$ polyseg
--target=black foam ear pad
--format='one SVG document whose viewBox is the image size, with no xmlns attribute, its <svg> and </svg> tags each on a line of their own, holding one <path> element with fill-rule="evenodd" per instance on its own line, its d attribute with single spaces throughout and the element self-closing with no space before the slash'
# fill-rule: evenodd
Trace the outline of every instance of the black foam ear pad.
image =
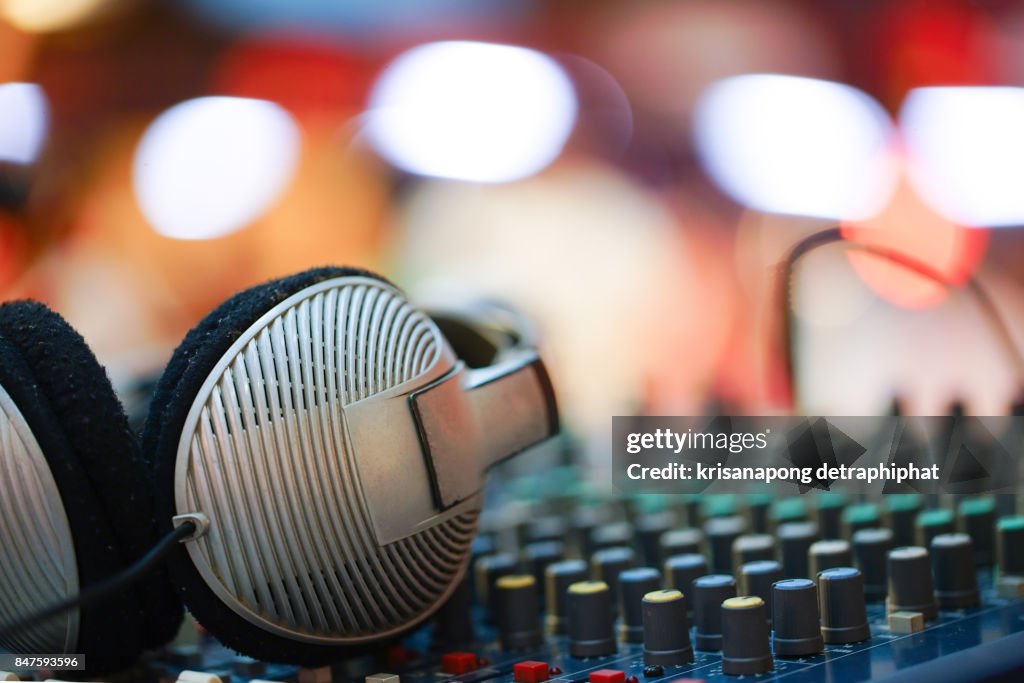
<svg viewBox="0 0 1024 683">
<path fill-rule="evenodd" d="M 156 540 L 151 496 L 137 444 L 107 376 L 81 336 L 57 314 L 39 303 L 23 301 L 0 305 L 0 367 L 0 380 L 19 406 L 41 446 L 58 486 L 74 539 L 80 586 L 86 587 L 116 573 L 146 553 Z M 87 655 L 90 671 L 109 670 L 132 663 L 143 647 L 159 646 L 174 636 L 183 612 L 163 572 L 158 571 L 128 587 L 103 605 L 82 611 L 79 646 Z"/>
<path fill-rule="evenodd" d="M 315 269 L 260 285 L 236 294 L 209 314 L 189 332 L 174 354 L 157 386 L 150 408 L 143 439 L 143 452 L 152 462 L 152 471 L 160 532 L 171 531 L 174 511 L 174 471 L 179 440 L 189 411 L 209 374 L 234 342 L 262 316 L 285 299 L 316 283 L 339 277 L 360 276 L 383 280 L 379 275 L 356 268 L 325 267 Z M 207 585 L 191 562 L 187 549 L 183 546 L 171 554 L 168 562 L 172 580 L 179 587 L 186 605 L 200 623 L 227 646 L 267 660 L 308 665 L 318 665 L 331 661 L 324 648 L 301 644 L 273 635 L 255 626 L 225 605 Z"/>
</svg>

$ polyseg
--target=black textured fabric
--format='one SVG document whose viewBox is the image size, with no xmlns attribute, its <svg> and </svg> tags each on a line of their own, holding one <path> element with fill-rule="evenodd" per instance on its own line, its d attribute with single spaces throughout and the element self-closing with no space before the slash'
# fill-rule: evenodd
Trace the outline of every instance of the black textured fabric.
<svg viewBox="0 0 1024 683">
<path fill-rule="evenodd" d="M 383 280 L 380 276 L 360 269 L 327 267 L 315 269 L 260 285 L 237 294 L 213 311 L 189 332 L 174 354 L 154 394 L 143 438 L 143 453 L 151 459 L 160 531 L 169 531 L 174 510 L 174 468 L 178 445 L 187 415 L 200 389 L 211 371 L 234 342 L 261 317 L 280 302 L 308 287 L 325 280 L 348 276 L 360 276 Z M 192 563 L 183 545 L 170 556 L 169 563 L 172 579 L 179 589 L 186 605 L 200 623 L 227 646 L 253 657 L 280 662 L 314 666 L 330 663 L 354 650 L 299 643 L 273 635 L 256 627 L 229 608 L 211 591 Z"/>
<path fill-rule="evenodd" d="M 155 541 L 155 522 L 136 443 L 107 377 L 82 338 L 60 316 L 37 302 L 19 301 L 0 306 L 0 381 L 18 405 L 44 452 L 61 495 L 74 539 L 80 586 L 84 588 L 112 575 L 145 553 Z M 172 635 L 180 621 L 183 609 L 161 574 L 137 582 L 101 606 L 82 612 L 77 652 L 87 653 L 91 673 L 105 673 L 133 663 L 143 647 L 162 643 Z"/>
</svg>

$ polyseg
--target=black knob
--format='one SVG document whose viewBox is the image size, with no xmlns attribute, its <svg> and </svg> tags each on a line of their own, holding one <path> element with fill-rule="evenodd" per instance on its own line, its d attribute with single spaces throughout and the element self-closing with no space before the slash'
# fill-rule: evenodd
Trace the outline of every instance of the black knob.
<svg viewBox="0 0 1024 683">
<path fill-rule="evenodd" d="M 434 619 L 434 628 L 432 634 L 432 647 L 437 650 L 443 651 L 463 649 L 471 644 L 475 639 L 474 625 L 472 615 L 472 593 L 471 584 L 467 575 L 459 583 L 449 598 L 439 609 Z"/>
<path fill-rule="evenodd" d="M 787 657 L 797 657 L 813 655 L 822 651 L 824 642 L 821 631 L 817 590 L 815 583 L 807 578 L 794 578 L 776 582 L 773 587 L 773 607 L 774 651 L 776 656 Z"/>
<path fill-rule="evenodd" d="M 772 616 L 772 587 L 774 583 L 783 579 L 783 571 L 780 563 L 773 560 L 763 560 L 743 564 L 740 569 L 740 592 L 745 595 L 759 597 L 764 601 L 766 608 L 766 617 L 770 620 Z"/>
<path fill-rule="evenodd" d="M 810 547 L 818 538 L 818 525 L 812 522 L 801 521 L 803 522 L 789 522 L 779 525 L 776 531 L 780 550 L 784 574 L 786 578 L 803 578 L 811 576 L 808 561 Z"/>
<path fill-rule="evenodd" d="M 841 520 L 843 511 L 848 504 L 844 495 L 824 492 L 818 495 L 817 504 L 817 519 L 822 539 L 840 539 L 842 526 Z"/>
<path fill-rule="evenodd" d="M 607 582 L 611 595 L 611 610 L 617 610 L 619 590 L 619 576 L 621 572 L 635 565 L 635 553 L 629 547 L 614 547 L 596 551 L 592 556 L 591 565 L 592 576 L 595 580 Z"/>
<path fill-rule="evenodd" d="M 527 574 L 521 575 L 511 574 L 499 578 L 495 584 L 499 608 L 498 613 L 499 639 L 504 650 L 514 650 L 534 648 L 543 642 L 540 621 L 538 587 L 534 576 Z"/>
<path fill-rule="evenodd" d="M 546 568 L 552 564 L 563 560 L 565 552 L 565 545 L 560 541 L 541 541 L 525 545 L 523 552 L 526 568 L 536 579 L 538 586 L 544 585 Z"/>
<path fill-rule="evenodd" d="M 844 540 L 825 540 L 815 542 L 809 547 L 808 560 L 810 576 L 815 576 L 823 570 L 836 567 L 847 567 L 853 565 L 852 553 L 850 543 Z"/>
<path fill-rule="evenodd" d="M 642 600 L 643 639 L 644 645 L 644 665 L 677 666 L 693 662 L 693 653 L 691 645 L 686 603 L 683 593 L 674 589 L 651 591 Z"/>
<path fill-rule="evenodd" d="M 851 539 L 854 533 L 861 529 L 879 527 L 881 522 L 879 510 L 877 505 L 872 503 L 863 503 L 847 507 L 843 512 L 842 519 L 843 534 L 841 538 Z"/>
<path fill-rule="evenodd" d="M 597 527 L 608 522 L 611 518 L 611 510 L 604 506 L 585 506 L 574 508 L 572 512 L 571 531 L 575 543 L 583 557 L 590 557 L 594 550 L 591 544 L 591 533 Z"/>
<path fill-rule="evenodd" d="M 753 534 L 751 535 L 741 535 L 734 540 L 732 547 L 732 566 L 736 569 L 747 563 L 758 561 L 775 559 L 775 537 L 765 534 Z"/>
<path fill-rule="evenodd" d="M 889 580 L 887 602 L 887 612 L 904 611 L 921 612 L 926 620 L 937 618 L 937 605 L 934 594 L 930 557 L 927 549 L 917 546 L 906 546 L 891 550 L 888 555 L 888 576 Z"/>
<path fill-rule="evenodd" d="M 925 548 L 930 547 L 931 541 L 938 534 L 955 533 L 955 519 L 952 511 L 945 509 L 933 509 L 920 512 L 916 520 L 915 539 L 915 545 Z"/>
<path fill-rule="evenodd" d="M 958 507 L 960 530 L 969 535 L 973 543 L 975 555 L 975 562 L 977 566 L 988 567 L 994 563 L 995 550 L 996 508 L 994 499 L 990 497 L 984 498 L 971 498 L 961 501 Z"/>
<path fill-rule="evenodd" d="M 485 619 L 494 620 L 498 606 L 494 599 L 494 586 L 499 578 L 518 572 L 519 566 L 517 558 L 509 553 L 498 553 L 481 557 L 475 563 L 475 590 L 479 601 L 485 608 Z"/>
<path fill-rule="evenodd" d="M 566 633 L 568 626 L 568 586 L 587 580 L 588 570 L 586 563 L 581 560 L 565 560 L 548 566 L 545 573 L 545 600 L 547 609 L 546 622 L 546 629 L 549 634 L 557 634 Z"/>
<path fill-rule="evenodd" d="M 552 541 L 564 542 L 569 530 L 568 525 L 563 516 L 547 516 L 533 519 L 526 525 L 524 533 L 524 542 L 528 544 Z"/>
<path fill-rule="evenodd" d="M 662 557 L 670 557 L 675 555 L 700 553 L 703 540 L 703 534 L 699 529 L 689 528 L 673 530 L 663 533 L 659 540 Z"/>
<path fill-rule="evenodd" d="M 733 573 L 732 558 L 732 543 L 745 531 L 746 525 L 744 518 L 737 516 L 712 517 L 705 522 L 704 531 L 710 551 L 712 571 L 719 574 L 729 574 Z"/>
<path fill-rule="evenodd" d="M 980 603 L 972 538 L 965 533 L 936 535 L 932 540 L 931 551 L 935 584 L 935 593 L 939 606 L 953 609 L 976 607 Z"/>
<path fill-rule="evenodd" d="M 853 548 L 857 565 L 863 574 L 865 587 L 865 597 L 869 602 L 884 600 L 887 592 L 887 558 L 889 550 L 893 547 L 892 531 L 884 528 L 860 529 L 853 534 Z"/>
<path fill-rule="evenodd" d="M 592 553 L 608 548 L 627 547 L 631 546 L 634 535 L 633 526 L 626 522 L 617 522 L 597 526 L 590 532 L 590 546 Z"/>
<path fill-rule="evenodd" d="M 720 651 L 722 646 L 721 604 L 728 598 L 736 596 L 736 583 L 732 576 L 720 574 L 702 576 L 694 581 L 692 592 L 696 630 L 695 646 L 698 650 L 709 651 Z"/>
<path fill-rule="evenodd" d="M 643 631 L 642 602 L 645 595 L 660 588 L 661 576 L 656 569 L 648 567 L 641 567 L 624 570 L 619 575 L 620 612 L 621 616 L 620 629 L 620 639 L 626 642 L 635 643 L 643 642 Z"/>
<path fill-rule="evenodd" d="M 916 533 L 915 528 L 917 516 L 922 508 L 922 501 L 920 496 L 916 494 L 893 494 L 885 497 L 885 514 L 887 525 L 893 532 L 893 540 L 894 546 L 909 546 L 915 543 Z"/>
<path fill-rule="evenodd" d="M 606 656 L 616 652 L 612 618 L 612 599 L 608 585 L 602 581 L 585 581 L 570 585 L 568 592 L 568 627 L 570 656 L 580 658 Z"/>
<path fill-rule="evenodd" d="M 703 555 L 691 553 L 670 557 L 665 563 L 664 579 L 666 587 L 678 589 L 686 595 L 691 595 L 693 581 L 698 578 L 707 574 L 707 562 Z M 687 600 L 688 608 L 692 616 L 692 600 Z"/>
<path fill-rule="evenodd" d="M 997 526 L 997 545 L 998 567 L 1000 576 L 1024 576 L 1024 516 L 1012 516 L 1000 519 Z"/>
<path fill-rule="evenodd" d="M 663 534 L 671 530 L 676 525 L 676 515 L 668 510 L 660 512 L 647 514 L 639 517 L 635 520 L 635 530 L 638 543 L 645 563 L 650 566 L 659 566 L 666 555 L 662 555 L 660 540 Z"/>
<path fill-rule="evenodd" d="M 770 648 L 769 629 L 767 622 L 767 610 L 763 600 L 756 596 L 743 596 L 726 599 L 721 606 L 722 632 L 722 671 L 728 675 L 751 675 L 771 671 L 773 666 Z"/>
<path fill-rule="evenodd" d="M 863 641 L 871 637 L 867 619 L 862 576 L 857 569 L 850 567 L 836 567 L 825 570 L 818 574 L 818 584 L 821 614 L 821 630 L 824 642 L 831 644 L 843 644 Z"/>
<path fill-rule="evenodd" d="M 771 494 L 753 494 L 748 498 L 746 510 L 750 528 L 755 534 L 765 534 L 770 532 L 769 517 L 770 508 L 773 500 Z"/>
</svg>

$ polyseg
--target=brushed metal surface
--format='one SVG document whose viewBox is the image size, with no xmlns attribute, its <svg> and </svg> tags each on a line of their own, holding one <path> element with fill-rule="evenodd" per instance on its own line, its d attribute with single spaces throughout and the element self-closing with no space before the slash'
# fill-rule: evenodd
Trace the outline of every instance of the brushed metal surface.
<svg viewBox="0 0 1024 683">
<path fill-rule="evenodd" d="M 409 536 L 380 545 L 360 477 L 359 461 L 380 455 L 353 452 L 344 414 L 347 405 L 399 396 L 453 369 L 457 360 L 431 319 L 413 308 L 395 288 L 370 278 L 344 277 L 311 286 L 275 307 L 246 331 L 224 355 L 196 397 L 179 443 L 175 475 L 176 513 L 203 512 L 210 520 L 209 532 L 187 546 L 195 566 L 212 590 L 242 617 L 272 633 L 303 642 L 340 646 L 379 638 L 422 620 L 442 603 L 464 571 L 476 525 L 478 498 L 430 520 L 408 518 Z M 394 448 L 410 452 L 421 468 L 408 471 L 410 498 L 430 493 L 419 444 L 399 441 Z"/>
<path fill-rule="evenodd" d="M 0 385 L 0 623 L 8 623 L 47 607 L 78 592 L 78 578 L 74 547 L 66 513 L 55 482 L 38 443 L 24 417 L 5 389 Z M 79 611 L 75 609 L 60 617 L 56 617 L 0 642 L 0 649 L 18 653 L 72 653 L 78 637 Z"/>
</svg>

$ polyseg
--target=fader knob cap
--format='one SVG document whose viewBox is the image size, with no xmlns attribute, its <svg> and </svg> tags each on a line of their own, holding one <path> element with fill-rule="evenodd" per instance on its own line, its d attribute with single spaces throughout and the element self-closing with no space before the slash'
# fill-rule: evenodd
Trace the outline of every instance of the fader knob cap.
<svg viewBox="0 0 1024 683">
<path fill-rule="evenodd" d="M 547 613 L 545 622 L 546 630 L 549 634 L 561 634 L 567 632 L 568 622 L 568 589 L 573 584 L 585 581 L 587 577 L 587 564 L 581 560 L 567 560 L 550 564 L 545 571 L 545 590 Z"/>
<path fill-rule="evenodd" d="M 954 609 L 976 607 L 980 602 L 972 538 L 965 533 L 939 534 L 932 539 L 931 549 L 936 599 L 941 607 Z"/>
<path fill-rule="evenodd" d="M 852 553 L 850 543 L 844 540 L 825 540 L 813 543 L 810 547 L 808 553 L 808 560 L 810 576 L 814 577 L 823 570 L 836 567 L 848 567 L 853 565 Z"/>
<path fill-rule="evenodd" d="M 869 602 L 883 600 L 887 593 L 887 555 L 893 544 L 892 530 L 882 528 L 860 529 L 853 534 L 853 546 L 856 562 L 864 577 L 866 598 Z"/>
<path fill-rule="evenodd" d="M 933 586 L 931 560 L 928 552 L 925 548 L 917 546 L 908 546 L 893 549 L 888 553 L 888 582 L 887 612 L 906 611 L 922 613 L 927 621 L 937 617 L 937 606 Z"/>
<path fill-rule="evenodd" d="M 728 675 L 752 675 L 771 671 L 773 667 L 770 645 L 766 606 L 763 600 L 756 596 L 744 596 L 726 599 L 721 606 L 722 632 L 722 671 Z"/>
<path fill-rule="evenodd" d="M 611 594 L 608 585 L 603 581 L 585 581 L 573 584 L 568 589 L 568 627 L 570 656 L 579 658 L 606 656 L 617 652 L 613 627 Z"/>
<path fill-rule="evenodd" d="M 821 631 L 817 590 L 815 582 L 805 578 L 781 580 L 773 585 L 773 605 L 774 651 L 776 656 L 785 657 L 796 657 L 812 655 L 822 651 L 824 642 Z"/>
<path fill-rule="evenodd" d="M 702 576 L 694 581 L 692 593 L 694 605 L 694 618 L 696 627 L 695 644 L 698 650 L 715 652 L 721 650 L 722 640 L 721 604 L 727 599 L 736 596 L 736 583 L 732 576 L 719 574 Z"/>
<path fill-rule="evenodd" d="M 644 665 L 677 666 L 693 662 L 694 657 L 690 640 L 689 623 L 684 595 L 677 589 L 651 591 L 642 598 L 642 607 L 644 658 Z"/>
<path fill-rule="evenodd" d="M 499 608 L 498 612 L 499 638 L 503 649 L 508 650 L 530 649 L 540 645 L 543 640 L 540 624 L 538 589 L 534 575 L 506 575 L 496 580 L 495 587 Z"/>
<path fill-rule="evenodd" d="M 867 619 L 862 575 L 857 569 L 850 567 L 836 567 L 825 570 L 818 574 L 818 582 L 821 616 L 821 630 L 824 642 L 832 644 L 843 644 L 863 641 L 871 637 Z"/>
<path fill-rule="evenodd" d="M 645 595 L 660 588 L 661 576 L 656 569 L 648 567 L 642 567 L 624 570 L 619 576 L 620 620 L 620 637 L 623 641 L 633 643 L 643 642 L 643 633 L 642 602 Z"/>
</svg>

